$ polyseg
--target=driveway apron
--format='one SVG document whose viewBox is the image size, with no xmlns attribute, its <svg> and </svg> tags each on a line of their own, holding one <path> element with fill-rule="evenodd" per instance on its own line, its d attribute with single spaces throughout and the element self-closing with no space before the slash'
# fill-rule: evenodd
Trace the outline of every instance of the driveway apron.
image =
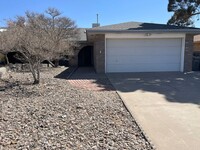
<svg viewBox="0 0 200 150">
<path fill-rule="evenodd" d="M 178 73 L 119 73 L 108 74 L 109 79 L 121 97 L 126 106 L 129 110 L 138 123 L 155 146 L 159 150 L 200 150 L 200 73 L 190 73 L 188 74 Z"/>
</svg>

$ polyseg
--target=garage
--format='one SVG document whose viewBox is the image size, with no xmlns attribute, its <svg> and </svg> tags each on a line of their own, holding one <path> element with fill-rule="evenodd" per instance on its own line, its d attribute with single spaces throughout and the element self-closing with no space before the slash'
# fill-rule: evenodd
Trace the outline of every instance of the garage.
<svg viewBox="0 0 200 150">
<path fill-rule="evenodd" d="M 122 23 L 109 25 L 88 29 L 86 33 L 87 35 L 88 42 L 93 43 L 94 68 L 97 73 L 138 72 L 168 72 L 173 71 L 188 72 L 192 71 L 193 42 L 194 35 L 200 34 L 200 30 L 198 28 L 194 28 L 161 24 L 152 23 L 134 22 L 126 22 Z"/>
<path fill-rule="evenodd" d="M 180 62 L 183 62 L 181 57 L 182 55 L 182 38 L 160 38 L 132 39 L 114 39 L 110 38 L 106 39 L 106 50 L 105 58 L 106 56 L 106 61 L 105 65 L 107 74 L 108 73 L 117 72 L 152 72 L 173 71 L 181 71 L 182 66 Z"/>
</svg>

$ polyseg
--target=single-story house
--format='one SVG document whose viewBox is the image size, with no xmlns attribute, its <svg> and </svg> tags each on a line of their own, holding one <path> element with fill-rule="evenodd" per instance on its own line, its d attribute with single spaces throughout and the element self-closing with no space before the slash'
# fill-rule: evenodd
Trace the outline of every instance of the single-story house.
<svg viewBox="0 0 200 150">
<path fill-rule="evenodd" d="M 97 73 L 127 72 L 152 72 L 175 71 L 185 72 L 193 70 L 192 69 L 193 41 L 194 35 L 200 34 L 200 29 L 198 28 L 181 27 L 168 25 L 150 23 L 129 22 L 123 23 L 105 26 L 101 26 L 93 28 L 87 29 L 82 29 L 81 40 L 81 47 L 71 59 L 71 65 L 77 65 L 82 66 L 93 65 Z"/>
</svg>

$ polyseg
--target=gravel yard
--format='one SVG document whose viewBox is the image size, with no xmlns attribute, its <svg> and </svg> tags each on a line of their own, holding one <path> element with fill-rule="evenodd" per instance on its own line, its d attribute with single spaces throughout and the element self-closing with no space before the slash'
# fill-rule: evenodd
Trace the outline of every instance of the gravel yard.
<svg viewBox="0 0 200 150">
<path fill-rule="evenodd" d="M 58 150 L 75 149 L 85 150 L 94 149 L 124 149 L 139 150 L 152 149 L 151 145 L 146 140 L 134 120 L 124 106 L 121 100 L 115 91 L 111 91 L 95 92 L 73 87 L 69 84 L 67 80 L 55 78 L 53 77 L 64 70 L 64 68 L 58 68 L 44 71 L 41 74 L 41 84 L 37 86 L 37 85 L 26 84 L 28 80 L 31 84 L 31 77 L 29 73 L 11 73 L 11 80 L 6 83 L 0 80 L 0 102 L 1 106 L 0 127 L 0 149 L 12 150 L 13 149 L 30 149 L 39 150 L 48 149 L 46 150 L 54 149 Z M 2 88 L 6 86 L 6 91 Z"/>
</svg>

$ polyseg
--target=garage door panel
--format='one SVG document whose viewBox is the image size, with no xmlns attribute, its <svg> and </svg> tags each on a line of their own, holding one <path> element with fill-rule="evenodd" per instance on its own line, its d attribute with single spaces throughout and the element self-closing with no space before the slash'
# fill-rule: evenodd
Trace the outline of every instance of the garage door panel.
<svg viewBox="0 0 200 150">
<path fill-rule="evenodd" d="M 106 71 L 109 72 L 141 72 L 162 71 L 180 71 L 181 61 L 181 52 L 182 40 L 180 39 L 107 39 L 106 44 L 107 42 L 106 49 Z"/>
<path fill-rule="evenodd" d="M 112 70 L 114 69 L 108 70 L 107 71 L 111 73 L 114 72 L 133 72 L 132 70 L 134 70 L 134 72 L 140 72 L 144 72 L 145 69 L 145 72 L 162 72 L 164 68 L 165 71 L 177 71 L 178 68 L 179 70 L 179 65 L 177 64 L 163 64 L 165 63 L 162 64 L 161 63 L 159 67 L 154 65 L 148 64 L 150 65 L 145 65 L 144 67 L 144 64 L 134 64 L 136 65 L 128 64 L 131 66 L 117 65 L 119 66 L 113 65 L 109 66 L 116 69 Z"/>
<path fill-rule="evenodd" d="M 120 47 L 124 48 L 135 47 L 141 47 L 141 45 L 144 47 L 150 47 L 148 46 L 158 47 L 163 46 L 161 47 L 171 46 L 180 47 L 181 45 L 181 39 L 141 39 L 143 40 L 139 39 L 134 39 L 134 42 L 132 39 L 126 40 L 128 39 L 108 39 L 107 42 L 107 48 L 113 47 L 116 48 L 120 48 Z M 152 44 L 153 42 L 153 46 Z"/>
<path fill-rule="evenodd" d="M 137 63 L 162 63 L 160 62 L 167 63 L 180 63 L 179 59 L 176 59 L 179 57 L 175 56 L 171 56 L 170 58 L 167 56 L 161 56 L 156 59 L 154 59 L 154 56 L 141 56 L 143 55 L 137 56 L 124 55 L 120 56 L 111 56 L 110 59 L 110 63 L 108 64 L 124 64 L 122 65 Z"/>
<path fill-rule="evenodd" d="M 152 47 L 130 47 L 128 48 L 109 48 L 109 52 L 108 50 L 107 53 L 108 55 L 112 55 L 116 53 L 117 54 L 121 53 L 125 54 L 134 55 L 144 55 L 144 50 L 146 55 L 151 55 L 153 53 L 155 55 L 180 55 L 180 51 L 178 51 L 176 50 L 180 48 L 178 47 L 164 47 L 161 49 L 157 47 L 158 48 Z M 162 50 L 162 54 L 161 52 Z"/>
</svg>

